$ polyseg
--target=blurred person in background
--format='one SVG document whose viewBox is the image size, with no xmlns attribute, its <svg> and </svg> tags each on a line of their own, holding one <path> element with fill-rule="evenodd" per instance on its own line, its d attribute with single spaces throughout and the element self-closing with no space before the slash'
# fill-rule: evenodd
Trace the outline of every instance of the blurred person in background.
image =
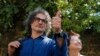
<svg viewBox="0 0 100 56">
<path fill-rule="evenodd" d="M 80 35 L 79 34 L 74 32 L 71 30 L 69 33 L 69 39 L 70 37 L 69 46 L 69 56 L 83 56 L 85 55 L 81 55 L 80 52 L 82 48 L 82 43 L 80 39 Z"/>
</svg>

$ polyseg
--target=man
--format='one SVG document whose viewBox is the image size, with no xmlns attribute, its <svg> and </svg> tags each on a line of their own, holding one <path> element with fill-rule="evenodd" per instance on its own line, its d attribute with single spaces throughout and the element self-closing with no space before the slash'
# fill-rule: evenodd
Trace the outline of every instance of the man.
<svg viewBox="0 0 100 56">
<path fill-rule="evenodd" d="M 52 23 L 52 27 L 54 32 L 53 36 L 54 34 L 53 39 L 55 41 L 56 47 L 55 45 L 55 50 L 54 53 L 55 51 L 55 56 L 68 56 L 68 49 L 66 48 L 67 46 L 66 39 L 69 37 L 62 31 L 61 24 L 61 12 L 62 11 L 58 10 L 55 16 L 56 17 L 53 17 Z"/>
<path fill-rule="evenodd" d="M 46 30 L 48 26 L 47 27 L 48 22 L 47 19 L 48 21 L 47 16 L 46 12 L 47 13 L 45 10 L 41 9 L 37 9 L 31 13 L 29 17 L 26 21 L 26 25 L 28 29 L 29 33 L 29 36 L 26 37 L 22 40 L 20 42 L 16 41 L 12 42 L 8 44 L 8 56 L 15 56 L 13 55 L 18 56 L 58 56 L 56 55 L 55 54 L 55 49 L 56 51 L 55 47 L 54 43 L 55 44 L 53 40 L 49 38 L 45 35 Z M 58 30 L 55 32 L 57 33 L 61 32 L 61 28 L 58 27 L 60 26 L 56 21 L 56 25 L 58 26 L 54 26 L 53 25 L 54 29 Z M 15 51 L 17 50 L 18 52 Z M 16 49 L 17 47 L 18 49 Z"/>
</svg>

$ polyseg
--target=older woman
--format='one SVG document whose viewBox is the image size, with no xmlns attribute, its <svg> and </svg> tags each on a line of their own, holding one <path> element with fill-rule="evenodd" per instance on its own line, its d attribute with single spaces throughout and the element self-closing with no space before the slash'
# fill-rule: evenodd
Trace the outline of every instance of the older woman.
<svg viewBox="0 0 100 56">
<path fill-rule="evenodd" d="M 82 44 L 80 38 L 79 40 L 80 35 L 72 31 L 71 31 L 69 35 L 70 37 L 69 50 L 69 56 L 84 56 L 80 54 L 80 50 L 82 49 Z"/>
</svg>

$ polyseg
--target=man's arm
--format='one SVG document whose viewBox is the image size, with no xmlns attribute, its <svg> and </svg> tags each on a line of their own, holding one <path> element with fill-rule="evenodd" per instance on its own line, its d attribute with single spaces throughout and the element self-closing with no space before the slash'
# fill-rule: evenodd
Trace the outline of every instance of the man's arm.
<svg viewBox="0 0 100 56">
<path fill-rule="evenodd" d="M 61 37 L 64 38 L 64 47 L 63 47 L 63 52 L 62 53 L 63 56 L 67 56 L 68 54 L 67 52 L 68 52 L 67 45 L 66 45 L 67 43 L 66 42 L 67 40 L 66 39 L 68 38 L 67 34 L 63 32 L 62 27 L 61 27 L 61 16 L 60 16 L 61 15 L 59 11 L 57 13 L 55 17 L 53 17 L 53 19 L 52 19 L 52 28 L 53 28 L 53 32 L 54 32 L 54 38 L 56 38 L 56 37 Z M 54 50 L 55 53 L 56 49 Z M 56 40 L 56 39 L 54 41 Z M 55 48 L 56 48 L 56 47 Z M 66 53 L 67 53 L 67 54 Z M 57 55 L 56 56 L 57 56 Z"/>
</svg>

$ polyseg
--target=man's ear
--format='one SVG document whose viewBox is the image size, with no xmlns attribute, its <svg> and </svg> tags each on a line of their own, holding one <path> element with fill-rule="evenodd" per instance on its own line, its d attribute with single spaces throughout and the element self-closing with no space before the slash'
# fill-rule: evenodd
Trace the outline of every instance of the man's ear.
<svg viewBox="0 0 100 56">
<path fill-rule="evenodd" d="M 48 22 L 46 25 L 46 31 L 45 31 L 47 36 L 50 34 L 51 30 L 51 25 L 49 26 Z"/>
</svg>

